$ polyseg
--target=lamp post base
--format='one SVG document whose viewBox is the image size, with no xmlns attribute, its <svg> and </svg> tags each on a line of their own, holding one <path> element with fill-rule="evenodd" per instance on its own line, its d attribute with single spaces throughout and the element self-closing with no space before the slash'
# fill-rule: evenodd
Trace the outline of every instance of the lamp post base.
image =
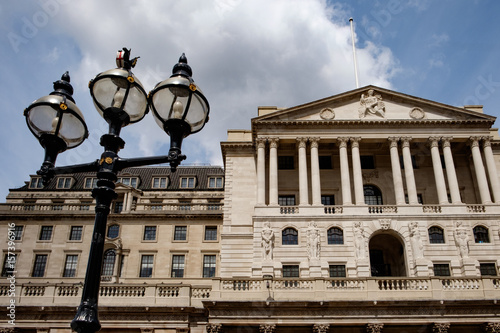
<svg viewBox="0 0 500 333">
<path fill-rule="evenodd" d="M 100 330 L 101 326 L 98 319 L 97 306 L 97 302 L 84 301 L 79 306 L 75 317 L 71 323 L 71 328 L 75 331 L 79 333 L 94 333 Z"/>
</svg>

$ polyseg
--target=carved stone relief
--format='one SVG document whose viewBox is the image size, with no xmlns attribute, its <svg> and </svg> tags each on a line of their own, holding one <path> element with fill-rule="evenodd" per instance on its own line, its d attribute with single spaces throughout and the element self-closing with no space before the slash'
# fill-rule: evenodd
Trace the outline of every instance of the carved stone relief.
<svg viewBox="0 0 500 333">
<path fill-rule="evenodd" d="M 325 120 L 333 120 L 335 117 L 335 113 L 333 109 L 329 108 L 325 108 L 320 111 L 320 117 Z"/>
<path fill-rule="evenodd" d="M 421 120 L 425 118 L 426 116 L 425 112 L 420 108 L 418 107 L 414 107 L 411 111 L 410 109 L 409 115 L 412 119 L 419 120 Z"/>
<path fill-rule="evenodd" d="M 385 105 L 380 94 L 374 94 L 374 90 L 370 89 L 365 96 L 365 94 L 361 94 L 360 105 L 358 109 L 359 114 L 359 118 L 364 118 L 368 115 L 372 115 L 380 117 L 385 118 Z"/>
</svg>

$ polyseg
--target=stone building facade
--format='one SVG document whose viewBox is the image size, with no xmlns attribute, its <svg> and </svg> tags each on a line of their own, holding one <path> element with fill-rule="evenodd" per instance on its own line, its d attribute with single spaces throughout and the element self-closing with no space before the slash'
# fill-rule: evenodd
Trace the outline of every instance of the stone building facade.
<svg viewBox="0 0 500 333">
<path fill-rule="evenodd" d="M 261 107 L 249 130 L 229 130 L 227 141 L 221 143 L 224 167 L 182 167 L 174 175 L 162 167 L 131 169 L 120 175 L 115 211 L 109 219 L 100 301 L 100 318 L 105 332 L 500 332 L 499 308 L 500 286 L 498 271 L 500 248 L 500 184 L 497 171 L 500 163 L 500 139 L 493 125 L 496 118 L 483 113 L 481 106 L 454 107 L 373 86 L 369 86 L 292 108 Z M 69 332 L 68 326 L 79 300 L 92 229 L 92 203 L 87 186 L 92 187 L 92 175 L 80 174 L 56 178 L 47 188 L 40 189 L 35 175 L 26 186 L 11 191 L 1 211 L 1 234 L 24 227 L 15 243 L 16 265 L 16 327 L 10 327 L 7 318 L 0 319 L 0 326 L 22 332 Z M 0 303 L 9 305 L 9 281 L 1 284 Z M 2 248 L 6 265 L 9 250 L 7 240 Z M 80 239 L 71 239 L 80 232 Z M 44 260 L 42 277 L 40 266 Z"/>
</svg>

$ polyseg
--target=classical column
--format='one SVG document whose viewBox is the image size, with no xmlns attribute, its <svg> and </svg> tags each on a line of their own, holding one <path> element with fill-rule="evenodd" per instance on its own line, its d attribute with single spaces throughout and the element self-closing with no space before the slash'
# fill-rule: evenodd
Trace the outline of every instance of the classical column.
<svg viewBox="0 0 500 333">
<path fill-rule="evenodd" d="M 125 192 L 124 195 L 123 203 L 122 212 L 126 212 L 130 211 L 130 209 L 128 205 L 128 201 L 129 193 L 127 192 Z"/>
<path fill-rule="evenodd" d="M 461 198 L 458 183 L 455 167 L 451 150 L 451 143 L 452 137 L 441 137 L 442 142 L 444 159 L 445 163 L 448 182 L 449 189 L 452 203 L 457 204 L 461 203 Z"/>
<path fill-rule="evenodd" d="M 478 184 L 479 191 L 482 204 L 486 204 L 491 203 L 491 199 L 489 191 L 488 184 L 484 167 L 482 160 L 479 144 L 480 137 L 470 137 L 472 155 L 476 177 Z"/>
<path fill-rule="evenodd" d="M 272 138 L 268 140 L 270 144 L 269 169 L 269 205 L 278 205 L 278 167 L 277 150 L 279 142 L 279 138 Z"/>
<path fill-rule="evenodd" d="M 262 138 L 257 138 L 256 142 L 257 144 L 257 205 L 265 205 L 265 150 L 266 140 Z"/>
<path fill-rule="evenodd" d="M 397 205 L 401 205 L 405 204 L 405 199 L 401 169 L 399 156 L 398 151 L 398 144 L 399 138 L 395 137 L 389 137 L 388 139 L 390 142 L 390 152 L 391 162 L 393 181 L 396 203 Z"/>
<path fill-rule="evenodd" d="M 132 207 L 134 195 L 133 194 L 131 190 L 129 193 L 128 191 L 128 196 L 126 198 L 126 206 L 127 210 L 125 211 L 130 212 L 132 209 Z"/>
<path fill-rule="evenodd" d="M 318 150 L 319 142 L 319 138 L 309 138 L 311 148 L 311 176 L 312 198 L 312 205 L 321 205 L 321 183 L 320 178 L 319 155 Z"/>
<path fill-rule="evenodd" d="M 262 333 L 274 333 L 276 328 L 276 325 L 274 324 L 261 324 L 259 328 L 259 332 Z"/>
<path fill-rule="evenodd" d="M 308 181 L 307 176 L 308 172 L 307 167 L 307 159 L 306 154 L 307 138 L 297 138 L 298 148 L 298 156 L 299 178 L 299 205 L 309 205 L 308 194 Z"/>
<path fill-rule="evenodd" d="M 347 147 L 347 143 L 349 140 L 349 138 L 343 137 L 338 138 L 340 161 L 341 183 L 341 189 L 342 195 L 343 205 L 350 205 L 352 204 L 350 184 L 349 166 L 348 162 Z"/>
<path fill-rule="evenodd" d="M 330 325 L 328 324 L 314 324 L 313 327 L 313 333 L 328 333 Z"/>
<path fill-rule="evenodd" d="M 450 326 L 450 323 L 434 323 L 433 328 L 433 333 L 447 333 Z"/>
<path fill-rule="evenodd" d="M 367 333 L 382 333 L 383 331 L 384 324 L 378 323 L 369 323 L 371 324 L 367 324 Z"/>
<path fill-rule="evenodd" d="M 440 137 L 430 137 L 429 140 L 430 141 L 431 153 L 433 168 L 439 204 L 445 204 L 449 203 L 447 195 L 446 185 L 439 151 L 439 143 Z"/>
<path fill-rule="evenodd" d="M 352 159 L 353 177 L 355 197 L 355 205 L 364 205 L 364 194 L 362 174 L 360 157 L 359 148 L 359 141 L 362 139 L 359 137 L 350 137 L 352 152 Z"/>
<path fill-rule="evenodd" d="M 497 173 L 496 166 L 492 150 L 491 145 L 490 137 L 483 137 L 483 150 L 486 164 L 488 172 L 493 197 L 493 201 L 496 203 L 500 202 L 500 186 Z"/>
<path fill-rule="evenodd" d="M 415 180 L 411 155 L 410 148 L 410 141 L 413 139 L 410 137 L 401 137 L 402 145 L 402 150 L 404 166 L 405 176 L 408 194 L 409 204 L 413 205 L 418 204 L 418 200 L 417 195 Z"/>
</svg>

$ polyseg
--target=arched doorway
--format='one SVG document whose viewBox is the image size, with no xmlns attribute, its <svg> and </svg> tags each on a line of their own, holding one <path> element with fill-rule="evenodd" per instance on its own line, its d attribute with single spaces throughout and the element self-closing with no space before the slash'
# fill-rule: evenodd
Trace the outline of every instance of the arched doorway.
<svg viewBox="0 0 500 333">
<path fill-rule="evenodd" d="M 371 275 L 375 277 L 389 276 L 398 277 L 402 277 L 407 276 L 406 269 L 404 247 L 399 238 L 387 233 L 375 235 L 370 241 L 369 246 Z"/>
</svg>

